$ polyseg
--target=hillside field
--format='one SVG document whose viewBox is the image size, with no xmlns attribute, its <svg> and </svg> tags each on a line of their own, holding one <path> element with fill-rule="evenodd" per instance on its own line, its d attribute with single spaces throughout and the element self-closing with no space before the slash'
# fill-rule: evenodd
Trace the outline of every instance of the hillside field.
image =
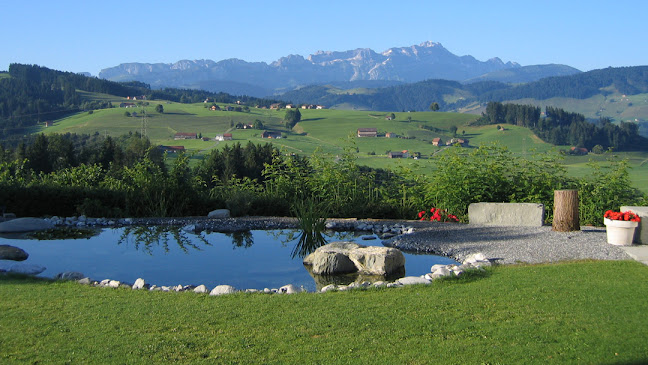
<svg viewBox="0 0 648 365">
<path fill-rule="evenodd" d="M 146 118 L 146 134 L 154 145 L 184 146 L 189 152 L 195 153 L 195 161 L 211 149 L 234 143 L 271 143 L 287 153 L 310 154 L 315 152 L 338 155 L 346 150 L 355 151 L 360 164 L 372 167 L 397 169 L 406 168 L 425 174 L 431 174 L 433 170 L 430 157 L 445 147 L 432 146 L 432 139 L 439 136 L 444 142 L 453 137 L 450 127 L 457 126 L 457 137 L 468 139 L 470 148 L 496 142 L 507 147 L 512 153 L 530 156 L 535 153 L 555 153 L 570 146 L 553 146 L 542 141 L 527 128 L 505 125 L 505 131 L 498 131 L 495 125 L 483 126 L 469 126 L 478 116 L 471 114 L 432 112 L 397 112 L 395 120 L 386 120 L 388 113 L 346 110 L 300 110 L 303 119 L 290 131 L 281 124 L 286 110 L 252 109 L 248 112 L 222 111 L 210 111 L 203 103 L 187 104 L 163 101 L 150 101 L 148 106 L 132 108 L 117 108 L 96 110 L 91 114 L 84 112 L 56 121 L 49 127 L 41 126 L 36 132 L 92 134 L 98 133 L 115 137 L 130 132 L 140 132 Z M 628 158 L 631 168 L 630 175 L 635 187 L 648 193 L 648 153 L 613 153 L 615 158 Z M 604 162 L 613 156 L 609 154 L 599 155 L 590 154 L 585 156 L 565 156 L 564 163 L 570 176 L 584 176 L 593 170 L 587 164 L 591 161 Z M 261 139 L 261 129 L 234 129 L 235 124 L 252 124 L 259 119 L 266 129 L 281 132 L 283 139 Z M 421 154 L 421 159 L 390 159 L 386 154 L 390 151 L 404 151 Z M 211 140 L 174 140 L 173 136 L 179 132 L 197 133 Z M 377 128 L 379 137 L 357 137 L 357 128 Z M 117 106 L 125 100 L 107 95 L 87 94 L 88 98 L 108 100 Z M 232 132 L 233 140 L 220 142 L 214 140 L 215 135 Z M 164 107 L 164 113 L 156 113 L 155 108 L 159 103 Z M 384 138 L 387 132 L 397 134 L 398 138 Z M 124 112 L 137 113 L 136 117 L 126 117 Z"/>
</svg>

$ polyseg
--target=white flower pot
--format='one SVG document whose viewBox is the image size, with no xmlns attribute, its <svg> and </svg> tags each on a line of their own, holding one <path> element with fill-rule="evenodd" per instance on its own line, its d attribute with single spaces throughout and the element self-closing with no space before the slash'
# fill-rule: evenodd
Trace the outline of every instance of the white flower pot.
<svg viewBox="0 0 648 365">
<path fill-rule="evenodd" d="M 606 225 L 607 239 L 608 243 L 615 245 L 632 245 L 635 230 L 639 222 L 616 220 L 611 220 L 604 217 L 604 224 Z"/>
</svg>

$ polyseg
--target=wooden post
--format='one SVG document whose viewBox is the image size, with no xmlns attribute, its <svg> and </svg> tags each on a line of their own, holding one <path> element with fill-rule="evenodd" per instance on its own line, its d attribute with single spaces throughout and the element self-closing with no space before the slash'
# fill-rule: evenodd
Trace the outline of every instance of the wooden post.
<svg viewBox="0 0 648 365">
<path fill-rule="evenodd" d="M 579 203 L 578 190 L 554 190 L 554 212 L 552 230 L 562 232 L 576 231 L 580 230 L 579 209 Z"/>
</svg>

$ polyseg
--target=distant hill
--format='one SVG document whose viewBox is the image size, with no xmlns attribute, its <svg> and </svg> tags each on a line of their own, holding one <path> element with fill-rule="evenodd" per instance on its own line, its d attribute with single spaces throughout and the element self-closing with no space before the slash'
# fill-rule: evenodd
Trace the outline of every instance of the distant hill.
<svg viewBox="0 0 648 365">
<path fill-rule="evenodd" d="M 172 64 L 128 63 L 101 70 L 99 77 L 114 81 L 136 80 L 150 84 L 152 88 L 174 87 L 179 88 L 203 88 L 209 91 L 222 91 L 235 94 L 242 93 L 254 96 L 265 96 L 271 93 L 283 92 L 308 85 L 338 84 L 345 82 L 371 81 L 371 87 L 382 86 L 376 81 L 387 81 L 392 83 L 410 83 L 430 79 L 442 79 L 459 81 L 472 80 L 498 71 L 519 69 L 520 65 L 514 62 L 504 62 L 496 57 L 482 62 L 471 56 L 458 56 L 451 53 L 439 43 L 425 42 L 418 45 L 391 48 L 380 53 L 367 48 L 344 51 L 319 51 L 305 58 L 299 55 L 289 55 L 269 64 L 262 62 L 248 62 L 238 59 L 229 59 L 216 62 L 211 60 L 183 60 Z M 579 71 L 568 66 L 554 65 L 541 65 L 524 69 L 515 76 L 484 76 L 487 81 L 497 77 L 529 80 Z"/>
<path fill-rule="evenodd" d="M 550 64 L 546 65 L 536 65 L 493 71 L 465 81 L 464 83 L 471 83 L 483 81 L 496 81 L 506 83 L 526 83 L 536 81 L 546 77 L 559 76 L 567 76 L 580 73 L 581 71 L 570 66 L 557 64 Z"/>
<path fill-rule="evenodd" d="M 480 81 L 467 84 L 445 80 L 428 80 L 415 83 L 368 90 L 351 89 L 347 90 L 328 85 L 310 86 L 282 94 L 281 99 L 304 103 L 322 104 L 332 108 L 357 109 L 368 109 L 382 111 L 401 111 L 405 110 L 420 111 L 429 110 L 430 103 L 437 102 L 443 111 L 451 111 L 482 110 L 486 103 L 492 101 L 521 103 L 542 106 L 555 106 L 584 114 L 588 118 L 608 117 L 617 120 L 648 122 L 648 97 L 641 97 L 643 93 L 648 93 L 648 66 L 609 68 L 563 76 L 550 77 L 523 84 L 515 85 L 494 81 Z M 529 68 L 521 73 L 532 73 L 535 68 Z M 517 72 L 520 68 L 501 72 Z"/>
</svg>

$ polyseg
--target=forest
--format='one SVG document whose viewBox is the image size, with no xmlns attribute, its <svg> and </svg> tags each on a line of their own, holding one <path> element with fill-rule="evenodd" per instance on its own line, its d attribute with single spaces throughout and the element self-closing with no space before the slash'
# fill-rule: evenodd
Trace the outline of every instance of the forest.
<svg viewBox="0 0 648 365">
<path fill-rule="evenodd" d="M 600 118 L 597 124 L 588 122 L 583 115 L 565 111 L 563 109 L 546 106 L 544 116 L 541 115 L 541 108 L 529 105 L 505 104 L 498 102 L 488 102 L 485 113 L 474 124 L 511 124 L 526 127 L 532 130 L 535 134 L 546 142 L 556 145 L 568 145 L 591 150 L 597 145 L 605 149 L 611 148 L 616 151 L 635 151 L 648 149 L 648 139 L 639 135 L 639 129 L 636 123 L 622 122 L 618 125 L 612 123 L 609 118 Z"/>
</svg>

